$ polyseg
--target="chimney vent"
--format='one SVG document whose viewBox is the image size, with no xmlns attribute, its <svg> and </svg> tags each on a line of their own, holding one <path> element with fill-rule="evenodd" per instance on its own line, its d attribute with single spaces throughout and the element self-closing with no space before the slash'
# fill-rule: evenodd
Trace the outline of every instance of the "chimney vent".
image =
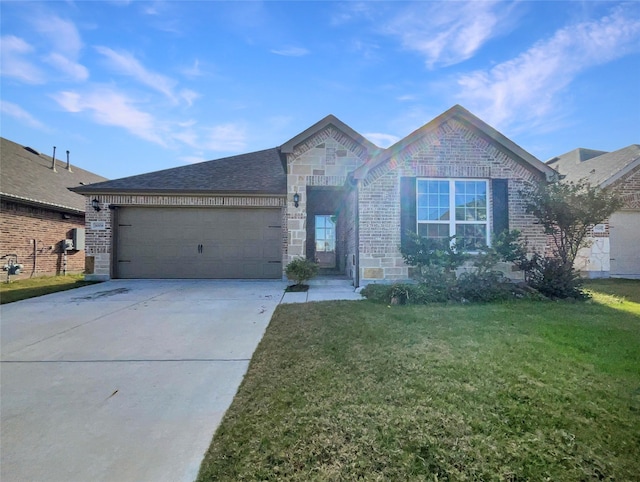
<svg viewBox="0 0 640 482">
<path fill-rule="evenodd" d="M 53 146 L 53 149 L 52 164 L 51 168 L 54 172 L 58 172 L 56 171 L 55 160 L 56 146 Z"/>
<path fill-rule="evenodd" d="M 67 164 L 66 169 L 70 172 L 72 172 L 69 158 L 70 152 L 69 150 L 66 151 L 67 159 Z"/>
</svg>

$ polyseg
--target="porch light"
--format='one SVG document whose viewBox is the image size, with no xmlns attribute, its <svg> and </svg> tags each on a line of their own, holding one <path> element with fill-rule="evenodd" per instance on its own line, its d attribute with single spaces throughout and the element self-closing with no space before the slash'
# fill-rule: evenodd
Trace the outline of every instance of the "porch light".
<svg viewBox="0 0 640 482">
<path fill-rule="evenodd" d="M 91 204 L 95 211 L 98 212 L 101 210 L 100 203 L 98 199 L 94 198 L 91 202 Z"/>
<path fill-rule="evenodd" d="M 294 205 L 295 207 L 299 207 L 300 195 L 296 192 L 293 196 Z"/>
</svg>

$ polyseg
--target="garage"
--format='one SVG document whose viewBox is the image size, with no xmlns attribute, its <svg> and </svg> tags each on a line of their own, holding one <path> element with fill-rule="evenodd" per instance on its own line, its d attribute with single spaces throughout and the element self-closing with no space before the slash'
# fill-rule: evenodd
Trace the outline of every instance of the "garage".
<svg viewBox="0 0 640 482">
<path fill-rule="evenodd" d="M 217 279 L 280 279 L 282 275 L 282 243 L 281 210 L 268 208 L 119 207 L 115 215 L 115 247 L 114 256 L 116 278 L 194 278 Z"/>
<path fill-rule="evenodd" d="M 610 275 L 613 277 L 632 278 L 640 278 L 640 211 L 620 211 L 613 214 L 610 219 Z"/>
</svg>

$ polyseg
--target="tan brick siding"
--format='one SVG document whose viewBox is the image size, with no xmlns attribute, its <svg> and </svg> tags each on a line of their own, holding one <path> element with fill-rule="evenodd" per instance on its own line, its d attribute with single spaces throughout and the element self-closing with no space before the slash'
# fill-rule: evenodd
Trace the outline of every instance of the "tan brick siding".
<svg viewBox="0 0 640 482">
<path fill-rule="evenodd" d="M 405 148 L 386 164 L 378 167 L 360 188 L 359 193 L 360 245 L 360 260 L 361 284 L 374 281 L 408 279 L 408 270 L 399 251 L 401 231 L 400 226 L 400 180 L 401 176 L 422 177 L 489 179 L 497 178 L 509 179 L 509 213 L 510 229 L 519 229 L 527 239 L 530 247 L 543 251 L 546 245 L 546 238 L 540 226 L 534 223 L 534 217 L 525 213 L 525 203 L 520 194 L 522 189 L 539 178 L 528 168 L 508 156 L 455 120 L 450 120 L 437 130 Z M 491 191 L 488 196 L 490 214 L 492 208 L 491 201 Z"/>
<path fill-rule="evenodd" d="M 84 216 L 76 214 L 64 214 L 69 219 L 64 219 L 62 212 L 3 200 L 1 204 L 0 215 L 0 256 L 11 254 L 17 254 L 19 263 L 24 265 L 23 273 L 11 279 L 27 278 L 32 276 L 55 275 L 64 273 L 64 252 L 62 244 L 63 239 L 70 239 L 73 228 L 84 228 Z M 67 251 L 66 269 L 68 273 L 83 273 L 85 265 L 85 255 L 83 251 L 73 251 Z M 6 278 L 6 272 L 1 271 L 0 278 L 3 282 Z M 0 260 L 0 265 L 4 265 L 6 260 Z"/>
</svg>

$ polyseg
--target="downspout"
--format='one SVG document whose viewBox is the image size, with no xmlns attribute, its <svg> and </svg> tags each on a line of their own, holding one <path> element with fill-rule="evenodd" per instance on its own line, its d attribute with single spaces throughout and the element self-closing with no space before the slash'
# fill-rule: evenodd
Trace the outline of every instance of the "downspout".
<svg viewBox="0 0 640 482">
<path fill-rule="evenodd" d="M 359 271 L 359 180 L 356 180 L 355 185 L 355 265 L 356 275 L 354 284 L 355 289 L 359 287 L 360 274 Z"/>
<path fill-rule="evenodd" d="M 37 271 L 37 240 L 35 239 L 33 239 L 33 244 L 34 248 L 33 253 L 34 258 L 33 265 L 33 269 L 30 277 L 36 276 L 35 275 Z"/>
</svg>

